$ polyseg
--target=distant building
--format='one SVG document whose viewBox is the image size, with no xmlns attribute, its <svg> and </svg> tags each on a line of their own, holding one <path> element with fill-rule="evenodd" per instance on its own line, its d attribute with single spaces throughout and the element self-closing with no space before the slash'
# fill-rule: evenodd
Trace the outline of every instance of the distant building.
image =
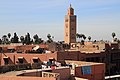
<svg viewBox="0 0 120 80">
<path fill-rule="evenodd" d="M 76 41 L 76 15 L 74 15 L 74 10 L 70 4 L 70 7 L 69 7 L 67 15 L 65 17 L 65 24 L 64 22 L 65 27 L 64 30 L 65 28 L 64 39 L 65 43 L 69 43 L 67 44 L 71 43 L 75 43 Z"/>
</svg>

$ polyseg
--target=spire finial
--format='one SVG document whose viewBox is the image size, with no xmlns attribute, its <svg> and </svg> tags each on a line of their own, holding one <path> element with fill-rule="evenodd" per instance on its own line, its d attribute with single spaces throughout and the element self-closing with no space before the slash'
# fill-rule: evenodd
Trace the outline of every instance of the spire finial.
<svg viewBox="0 0 120 80">
<path fill-rule="evenodd" d="M 70 4 L 70 8 L 72 8 L 71 2 Z"/>
</svg>

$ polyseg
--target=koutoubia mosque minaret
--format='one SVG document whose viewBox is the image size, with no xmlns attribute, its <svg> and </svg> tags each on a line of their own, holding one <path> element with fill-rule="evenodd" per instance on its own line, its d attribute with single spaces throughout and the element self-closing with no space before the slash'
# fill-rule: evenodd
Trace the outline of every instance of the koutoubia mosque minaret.
<svg viewBox="0 0 120 80">
<path fill-rule="evenodd" d="M 76 19 L 76 15 L 74 15 L 74 10 L 71 5 L 70 3 L 70 7 L 68 9 L 67 15 L 65 15 L 65 22 L 64 20 L 65 24 L 64 22 L 65 27 L 64 28 L 65 32 L 64 35 L 64 39 L 65 43 L 69 43 L 68 44 L 72 43 L 76 43 L 76 23 L 77 25 Z"/>
</svg>

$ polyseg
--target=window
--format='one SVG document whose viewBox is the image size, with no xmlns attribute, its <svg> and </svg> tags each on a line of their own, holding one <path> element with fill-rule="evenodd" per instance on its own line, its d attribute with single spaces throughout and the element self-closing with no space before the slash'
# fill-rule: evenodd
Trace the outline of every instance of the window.
<svg viewBox="0 0 120 80">
<path fill-rule="evenodd" d="M 68 19 L 65 19 L 65 22 L 68 22 Z"/>
<path fill-rule="evenodd" d="M 75 39 L 75 37 L 72 37 L 72 39 Z"/>
<path fill-rule="evenodd" d="M 33 59 L 34 64 L 35 63 L 38 63 L 38 59 Z"/>
<path fill-rule="evenodd" d="M 100 62 L 100 58 L 98 57 L 92 57 L 90 58 L 86 58 L 86 61 L 89 62 Z"/>
<path fill-rule="evenodd" d="M 33 57 L 33 61 L 34 63 L 38 63 L 38 57 Z"/>
<path fill-rule="evenodd" d="M 86 58 L 86 61 L 89 62 L 90 62 L 90 58 Z"/>
<path fill-rule="evenodd" d="M 82 66 L 82 73 L 83 75 L 90 74 L 92 73 L 91 66 Z"/>
<path fill-rule="evenodd" d="M 68 25 L 66 23 L 66 28 L 68 28 Z"/>
<path fill-rule="evenodd" d="M 22 57 L 18 57 L 18 59 L 19 63 L 23 64 L 24 60 L 24 58 Z"/>
<path fill-rule="evenodd" d="M 71 29 L 74 30 L 74 28 Z"/>
<path fill-rule="evenodd" d="M 68 33 L 66 31 L 66 36 L 68 36 Z"/>
<path fill-rule="evenodd" d="M 18 59 L 19 61 L 19 63 L 23 64 L 23 59 Z"/>
<path fill-rule="evenodd" d="M 4 59 L 4 64 L 7 65 L 9 64 L 9 58 L 7 57 L 2 58 Z"/>
<path fill-rule="evenodd" d="M 74 22 L 76 20 L 73 19 L 70 21 Z"/>
<path fill-rule="evenodd" d="M 75 39 L 75 37 L 73 33 L 71 36 L 72 39 Z"/>
</svg>

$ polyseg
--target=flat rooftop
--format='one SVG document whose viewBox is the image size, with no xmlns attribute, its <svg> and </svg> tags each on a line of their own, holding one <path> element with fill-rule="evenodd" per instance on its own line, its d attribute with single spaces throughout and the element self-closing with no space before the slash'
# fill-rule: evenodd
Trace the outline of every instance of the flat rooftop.
<svg viewBox="0 0 120 80">
<path fill-rule="evenodd" d="M 81 51 L 81 53 L 89 53 L 87 54 L 92 53 L 98 53 L 105 52 L 105 50 L 96 50 L 94 51 Z"/>
<path fill-rule="evenodd" d="M 16 76 L 24 73 L 35 72 L 41 71 L 52 70 L 51 68 L 47 68 L 43 69 L 37 69 L 27 70 L 15 71 L 8 72 L 4 73 L 1 73 L 0 76 Z M 70 67 L 57 67 L 54 69 L 59 69 L 68 68 Z"/>
<path fill-rule="evenodd" d="M 75 80 L 89 80 L 87 79 L 81 78 L 75 77 Z"/>
<path fill-rule="evenodd" d="M 96 65 L 105 64 L 103 63 L 90 62 L 81 61 L 77 61 L 65 60 L 66 63 L 75 64 L 77 64 L 79 66 L 85 66 Z"/>
</svg>

